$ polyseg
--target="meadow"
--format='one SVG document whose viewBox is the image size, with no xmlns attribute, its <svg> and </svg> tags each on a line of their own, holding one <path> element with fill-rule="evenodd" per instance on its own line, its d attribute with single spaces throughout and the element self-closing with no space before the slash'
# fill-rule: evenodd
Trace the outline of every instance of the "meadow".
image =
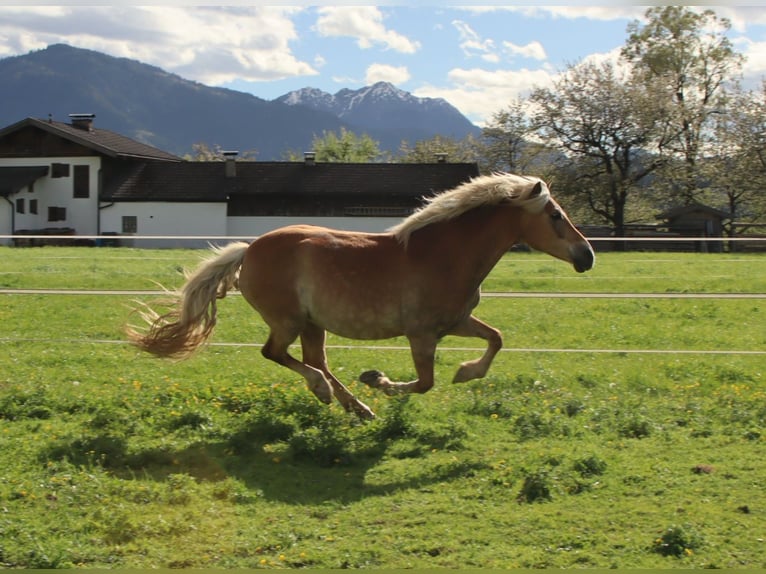
<svg viewBox="0 0 766 574">
<path fill-rule="evenodd" d="M 485 379 L 455 386 L 449 382 L 459 363 L 481 353 L 482 342 L 446 337 L 437 356 L 437 385 L 426 395 L 387 397 L 355 381 L 361 371 L 376 368 L 401 381 L 414 377 L 404 339 L 367 343 L 328 337 L 330 367 L 379 417 L 365 424 L 339 407 L 318 404 L 298 376 L 261 358 L 258 347 L 267 333 L 260 319 L 236 293 L 219 302 L 219 323 L 211 344 L 186 362 L 161 361 L 127 346 L 121 331 L 136 300 L 153 302 L 151 294 L 0 293 L 0 568 L 497 568 L 766 568 L 766 430 L 766 323 L 764 299 L 733 295 L 766 293 L 766 255 L 746 254 L 604 253 L 590 273 L 578 275 L 566 265 L 539 254 L 511 253 L 502 260 L 484 284 L 484 291 L 541 294 L 533 297 L 485 297 L 475 313 L 504 332 L 505 346 Z M 202 251 L 111 248 L 0 248 L 0 289 L 147 290 L 181 285 L 183 267 L 194 267 Z"/>
</svg>

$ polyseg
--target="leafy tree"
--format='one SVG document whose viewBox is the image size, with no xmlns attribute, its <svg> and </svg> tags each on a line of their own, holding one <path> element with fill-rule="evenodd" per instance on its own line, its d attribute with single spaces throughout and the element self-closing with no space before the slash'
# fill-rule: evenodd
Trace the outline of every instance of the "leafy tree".
<svg viewBox="0 0 766 574">
<path fill-rule="evenodd" d="M 637 192 L 641 183 L 661 165 L 661 157 L 647 153 L 656 140 L 658 128 L 657 117 L 650 112 L 649 103 L 653 95 L 629 77 L 622 78 L 611 63 L 584 63 L 569 66 L 552 88 L 537 88 L 530 97 L 537 110 L 534 117 L 537 133 L 552 150 L 562 150 L 567 164 L 565 184 L 559 186 L 559 192 L 576 194 L 604 221 L 611 225 L 619 236 L 623 234 L 629 198 Z M 577 166 L 577 172 L 571 173 L 572 166 Z"/>
<path fill-rule="evenodd" d="M 733 50 L 732 45 L 726 34 L 732 25 L 727 19 L 718 17 L 712 10 L 696 11 L 684 6 L 655 6 L 646 11 L 646 25 L 634 20 L 628 27 L 629 38 L 622 51 L 622 56 L 631 63 L 645 84 L 651 86 L 660 97 L 656 103 L 663 111 L 660 115 L 666 118 L 665 137 L 660 151 L 682 159 L 683 170 L 669 170 L 666 174 L 673 188 L 689 203 L 696 199 L 698 178 L 697 164 L 709 140 L 711 118 L 725 107 L 726 94 L 724 85 L 738 77 L 743 58 Z"/>
<path fill-rule="evenodd" d="M 211 148 L 209 145 L 203 142 L 200 142 L 192 144 L 192 153 L 183 156 L 186 161 L 225 161 L 224 150 L 220 145 L 216 144 Z M 238 160 L 247 161 L 256 161 L 257 150 L 248 150 L 238 154 Z"/>
<path fill-rule="evenodd" d="M 400 143 L 398 161 L 402 163 L 430 163 L 436 161 L 442 153 L 444 160 L 451 163 L 464 163 L 477 162 L 479 157 L 479 145 L 475 138 L 470 135 L 461 140 L 438 135 L 430 139 L 417 141 L 412 147 L 406 140 Z"/>
<path fill-rule="evenodd" d="M 377 161 L 381 161 L 385 159 L 379 147 L 379 143 L 366 134 L 360 136 L 342 127 L 340 133 L 324 131 L 322 137 L 316 136 L 312 139 L 311 149 L 315 154 L 316 161 L 323 162 L 352 163 L 361 163 Z M 289 161 L 303 161 L 303 152 L 288 151 L 286 155 Z"/>
</svg>

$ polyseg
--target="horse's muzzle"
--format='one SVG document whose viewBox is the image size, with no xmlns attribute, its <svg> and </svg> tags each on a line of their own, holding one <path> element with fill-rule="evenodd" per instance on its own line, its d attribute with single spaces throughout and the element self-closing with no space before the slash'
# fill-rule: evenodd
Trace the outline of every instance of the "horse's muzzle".
<svg viewBox="0 0 766 574">
<path fill-rule="evenodd" d="M 573 248 L 571 252 L 573 265 L 575 270 L 580 273 L 590 270 L 593 266 L 595 262 L 595 255 L 589 244 L 583 243 Z"/>
</svg>

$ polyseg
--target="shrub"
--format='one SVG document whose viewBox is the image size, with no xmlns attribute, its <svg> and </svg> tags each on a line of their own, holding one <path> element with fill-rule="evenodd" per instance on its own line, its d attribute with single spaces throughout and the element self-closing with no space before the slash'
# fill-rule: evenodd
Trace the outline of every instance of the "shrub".
<svg viewBox="0 0 766 574">
<path fill-rule="evenodd" d="M 550 501 L 552 498 L 551 493 L 550 478 L 548 473 L 544 470 L 539 470 L 528 474 L 525 478 L 517 499 L 520 502 L 530 503 L 535 502 Z"/>
<path fill-rule="evenodd" d="M 602 459 L 595 455 L 590 455 L 576 460 L 573 465 L 574 470 L 584 477 L 598 476 L 603 474 L 606 470 L 608 464 Z"/>
<path fill-rule="evenodd" d="M 50 460 L 67 460 L 71 463 L 78 466 L 88 466 L 95 465 L 107 468 L 114 468 L 122 466 L 126 459 L 127 444 L 124 438 L 107 434 L 101 435 L 80 437 L 68 442 L 61 441 L 43 450 L 40 455 L 40 459 L 46 462 Z"/>
<path fill-rule="evenodd" d="M 412 425 L 407 416 L 406 409 L 409 402 L 410 395 L 401 395 L 403 396 L 393 397 L 387 402 L 387 406 L 383 416 L 376 421 L 377 427 L 376 434 L 378 438 L 383 440 L 403 437 L 408 435 L 412 429 Z"/>
<path fill-rule="evenodd" d="M 626 438 L 634 438 L 638 439 L 645 438 L 651 435 L 652 431 L 652 426 L 649 420 L 641 416 L 637 415 L 628 418 L 620 423 L 618 430 L 619 435 Z"/>
<path fill-rule="evenodd" d="M 168 422 L 168 427 L 172 430 L 177 430 L 182 428 L 199 429 L 209 425 L 211 421 L 207 415 L 193 411 L 186 411 L 171 417 Z"/>
<path fill-rule="evenodd" d="M 703 542 L 701 536 L 692 525 L 686 524 L 684 525 L 672 525 L 664 530 L 660 536 L 654 541 L 653 548 L 655 552 L 665 556 L 681 557 L 693 554 L 693 551 L 699 548 Z"/>
<path fill-rule="evenodd" d="M 342 463 L 349 462 L 350 454 L 347 448 L 349 440 L 336 430 L 338 429 L 332 425 L 322 425 L 322 427 L 311 427 L 298 430 L 289 440 L 289 444 L 292 455 L 296 460 L 305 459 L 321 466 L 327 467 Z"/>
</svg>

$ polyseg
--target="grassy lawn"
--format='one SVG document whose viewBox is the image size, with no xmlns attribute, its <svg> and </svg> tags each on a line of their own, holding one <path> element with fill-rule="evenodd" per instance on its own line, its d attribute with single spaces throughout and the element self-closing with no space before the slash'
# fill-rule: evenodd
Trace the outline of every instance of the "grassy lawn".
<svg viewBox="0 0 766 574">
<path fill-rule="evenodd" d="M 398 380 L 414 376 L 410 358 L 401 340 L 380 342 L 397 348 L 346 347 L 357 343 L 331 336 L 329 358 L 334 371 L 379 417 L 364 425 L 335 405 L 329 408 L 317 402 L 294 373 L 265 361 L 255 347 L 222 343 L 263 343 L 267 331 L 238 295 L 223 299 L 213 344 L 185 362 L 158 361 L 125 345 L 120 330 L 130 313 L 129 295 L 0 295 L 0 567 L 191 568 L 750 568 L 766 568 L 765 356 L 766 322 L 763 299 L 484 298 L 476 314 L 504 331 L 506 348 L 484 380 L 458 385 L 448 383 L 459 363 L 480 353 L 478 341 L 448 338 L 437 355 L 437 386 L 425 396 L 389 398 L 354 381 L 360 372 L 377 367 Z M 513 254 L 503 259 L 484 285 L 485 291 L 636 293 L 766 293 L 766 256 L 628 253 L 600 255 L 593 272 L 579 276 L 563 264 L 537 254 Z M 155 289 L 155 281 L 172 288 L 181 283 L 180 267 L 195 265 L 200 251 L 109 249 L 0 249 L 0 288 Z"/>
</svg>

